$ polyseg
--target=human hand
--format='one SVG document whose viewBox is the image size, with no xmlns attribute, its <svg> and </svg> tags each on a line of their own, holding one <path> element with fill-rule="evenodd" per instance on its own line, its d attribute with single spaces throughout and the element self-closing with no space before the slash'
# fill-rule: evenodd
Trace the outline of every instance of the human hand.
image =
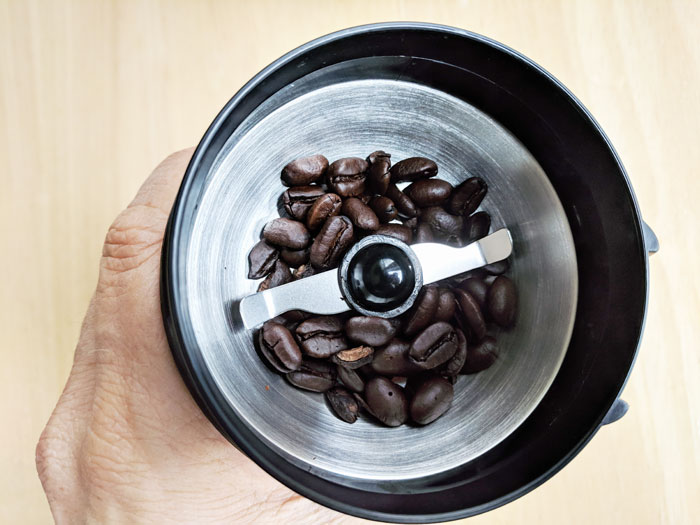
<svg viewBox="0 0 700 525">
<path fill-rule="evenodd" d="M 354 519 L 322 507 L 285 488 L 230 444 L 215 429 L 195 404 L 179 375 L 169 349 L 161 317 L 159 287 L 161 242 L 170 209 L 193 149 L 172 154 L 155 169 L 131 203 L 115 220 L 105 238 L 97 287 L 84 320 L 68 382 L 39 441 L 36 452 L 37 469 L 55 520 L 60 523 L 157 523 L 260 522 L 347 523 Z"/>
</svg>

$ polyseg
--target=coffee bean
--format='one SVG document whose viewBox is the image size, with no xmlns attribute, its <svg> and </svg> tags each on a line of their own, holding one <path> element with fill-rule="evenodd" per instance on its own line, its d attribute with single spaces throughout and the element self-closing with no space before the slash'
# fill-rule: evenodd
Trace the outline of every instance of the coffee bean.
<svg viewBox="0 0 700 525">
<path fill-rule="evenodd" d="M 368 163 L 363 159 L 356 157 L 349 157 L 334 161 L 328 168 L 327 177 L 327 182 L 332 191 L 343 197 L 359 196 L 365 191 L 365 173 L 368 167 Z"/>
<path fill-rule="evenodd" d="M 364 389 L 365 385 L 364 381 L 356 371 L 339 365 L 337 368 L 337 376 L 347 388 L 355 392 L 361 393 Z"/>
<path fill-rule="evenodd" d="M 258 279 L 268 274 L 273 268 L 278 259 L 279 253 L 276 249 L 268 244 L 264 240 L 260 240 L 251 250 L 248 257 L 249 263 L 248 279 Z"/>
<path fill-rule="evenodd" d="M 341 213 L 349 218 L 355 227 L 365 230 L 373 231 L 379 228 L 379 219 L 373 210 L 359 199 L 357 198 L 348 198 L 342 203 Z"/>
<path fill-rule="evenodd" d="M 411 218 L 403 219 L 403 224 L 413 230 L 414 229 L 418 226 L 418 217 L 413 217 Z"/>
<path fill-rule="evenodd" d="M 456 307 L 455 296 L 448 288 L 439 288 L 439 297 L 436 310 L 434 316 L 434 321 L 449 321 L 454 315 Z"/>
<path fill-rule="evenodd" d="M 271 321 L 267 321 L 259 332 L 259 347 L 261 352 L 268 362 L 279 372 L 286 373 L 300 368 L 302 361 L 302 354 L 291 332 L 282 324 Z"/>
<path fill-rule="evenodd" d="M 269 243 L 278 246 L 297 250 L 306 247 L 309 243 L 310 239 L 310 235 L 307 229 L 302 223 L 295 220 L 284 218 L 277 218 L 267 223 L 264 228 L 262 234 L 264 239 Z"/>
<path fill-rule="evenodd" d="M 509 269 L 510 265 L 508 258 L 494 263 L 488 264 L 481 268 L 490 275 L 501 275 Z"/>
<path fill-rule="evenodd" d="M 448 199 L 452 190 L 452 186 L 449 182 L 439 179 L 425 179 L 414 182 L 404 189 L 404 193 L 420 208 L 440 205 Z"/>
<path fill-rule="evenodd" d="M 383 377 L 374 377 L 366 385 L 364 393 L 364 398 L 372 414 L 380 421 L 386 425 L 392 427 L 400 426 L 408 419 L 408 404 L 402 388 L 391 381 Z"/>
<path fill-rule="evenodd" d="M 300 221 L 304 220 L 308 211 L 316 200 L 326 192 L 319 186 L 300 186 L 290 188 L 283 193 L 283 204 L 286 211 L 292 218 Z"/>
<path fill-rule="evenodd" d="M 299 388 L 315 392 L 325 392 L 334 386 L 336 380 L 334 367 L 325 361 L 311 360 L 303 360 L 299 369 L 289 373 L 285 376 L 290 383 Z"/>
<path fill-rule="evenodd" d="M 386 193 L 391 177 L 389 170 L 391 166 L 390 154 L 380 151 L 375 151 L 366 158 L 369 165 L 367 177 L 367 182 L 371 192 L 380 195 Z"/>
<path fill-rule="evenodd" d="M 287 264 L 280 260 L 278 260 L 275 264 L 272 271 L 260 284 L 257 291 L 259 292 L 285 284 L 292 280 L 292 275 Z"/>
<path fill-rule="evenodd" d="M 342 420 L 348 423 L 354 423 L 357 419 L 360 407 L 352 393 L 341 387 L 335 387 L 326 391 L 325 395 L 334 413 Z"/>
<path fill-rule="evenodd" d="M 386 345 L 382 347 L 375 349 L 374 357 L 370 367 L 373 372 L 388 376 L 410 376 L 422 372 L 422 368 L 409 359 L 408 353 L 410 349 L 410 344 L 402 340 L 395 338 Z"/>
<path fill-rule="evenodd" d="M 453 381 L 462 369 L 466 361 L 468 350 L 467 340 L 463 332 L 459 329 L 455 329 L 457 336 L 457 350 L 452 358 L 439 368 L 439 372 Z"/>
<path fill-rule="evenodd" d="M 407 244 L 410 244 L 412 240 L 412 233 L 411 229 L 401 224 L 390 223 L 381 225 L 374 233 L 379 235 L 383 235 L 395 238 Z"/>
<path fill-rule="evenodd" d="M 298 267 L 308 262 L 310 251 L 310 246 L 300 250 L 291 250 L 287 248 L 284 248 L 280 250 L 279 258 L 292 267 Z"/>
<path fill-rule="evenodd" d="M 309 264 L 305 264 L 298 267 L 293 276 L 294 280 L 302 279 L 317 274 L 316 270 Z"/>
<path fill-rule="evenodd" d="M 501 275 L 496 278 L 489 289 L 486 301 L 489 315 L 497 324 L 505 328 L 511 327 L 514 323 L 517 311 L 517 292 L 514 283 L 507 277 Z"/>
<path fill-rule="evenodd" d="M 419 221 L 414 238 L 414 243 L 422 243 L 433 242 L 434 238 L 430 225 L 424 222 Z"/>
<path fill-rule="evenodd" d="M 369 205 L 376 215 L 380 222 L 387 223 L 395 219 L 398 215 L 398 211 L 393 201 L 386 197 L 387 196 L 374 196 L 370 201 Z"/>
<path fill-rule="evenodd" d="M 342 199 L 337 195 L 333 193 L 328 193 L 318 198 L 309 209 L 306 218 L 306 225 L 310 231 L 315 231 L 322 227 L 325 222 L 329 217 L 339 215 L 342 205 Z"/>
<path fill-rule="evenodd" d="M 341 216 L 333 216 L 328 219 L 315 239 L 311 247 L 310 260 L 311 264 L 317 269 L 322 271 L 330 269 L 336 266 L 344 254 L 350 247 L 353 243 L 354 237 L 353 227 L 351 222 L 347 217 Z"/>
<path fill-rule="evenodd" d="M 486 182 L 479 177 L 472 177 L 467 179 L 454 189 L 448 204 L 448 211 L 453 214 L 458 215 L 467 216 L 474 212 L 479 206 L 487 193 L 488 187 Z"/>
<path fill-rule="evenodd" d="M 439 376 L 432 375 L 425 378 L 417 388 L 411 401 L 409 411 L 412 420 L 421 425 L 426 425 L 436 420 L 448 410 L 452 401 L 453 395 L 453 386 L 446 380 Z"/>
<path fill-rule="evenodd" d="M 456 298 L 460 313 L 463 319 L 476 340 L 481 340 L 486 334 L 486 323 L 481 309 L 476 299 L 469 293 L 460 288 L 455 288 L 453 292 Z"/>
<path fill-rule="evenodd" d="M 484 237 L 488 234 L 491 223 L 491 218 L 489 214 L 485 212 L 477 212 L 469 217 L 464 223 L 463 238 L 463 243 L 468 244 Z"/>
<path fill-rule="evenodd" d="M 300 186 L 307 185 L 317 180 L 323 176 L 329 165 L 328 160 L 322 155 L 311 156 L 299 158 L 289 163 L 283 168 L 281 176 L 282 182 L 288 186 Z"/>
<path fill-rule="evenodd" d="M 420 218 L 421 222 L 427 223 L 430 227 L 436 239 L 456 245 L 460 244 L 461 235 L 463 224 L 463 218 L 459 216 L 453 215 L 447 212 L 441 207 L 435 206 L 423 209 Z"/>
<path fill-rule="evenodd" d="M 374 349 L 370 346 L 359 346 L 357 347 L 339 351 L 331 357 L 331 361 L 348 369 L 356 369 L 370 363 L 373 359 Z"/>
<path fill-rule="evenodd" d="M 403 181 L 414 181 L 420 179 L 432 177 L 438 173 L 438 168 L 435 162 L 429 159 L 421 157 L 412 157 L 403 160 L 391 167 L 391 182 L 395 183 Z"/>
<path fill-rule="evenodd" d="M 411 199 L 394 184 L 389 184 L 385 196 L 394 202 L 399 214 L 408 218 L 414 217 L 418 215 L 418 209 Z"/>
<path fill-rule="evenodd" d="M 340 318 L 333 316 L 320 316 L 310 318 L 298 325 L 295 331 L 303 352 L 308 355 L 315 358 L 327 358 L 340 351 L 348 348 L 347 342 L 343 334 L 343 323 Z"/>
<path fill-rule="evenodd" d="M 385 318 L 370 316 L 356 316 L 347 320 L 345 324 L 345 330 L 347 337 L 354 341 L 375 347 L 382 346 L 386 344 L 393 338 L 397 331 L 399 324 L 396 322 Z"/>
<path fill-rule="evenodd" d="M 273 321 L 277 322 L 284 325 L 291 331 L 293 331 L 299 323 L 311 317 L 313 314 L 299 310 L 291 310 L 274 318 Z"/>
<path fill-rule="evenodd" d="M 488 292 L 489 286 L 485 283 L 483 279 L 476 277 L 470 277 L 459 283 L 459 287 L 470 294 L 477 302 L 482 312 L 486 312 L 486 297 Z"/>
<path fill-rule="evenodd" d="M 499 352 L 495 339 L 490 336 L 486 336 L 482 341 L 475 345 L 469 347 L 467 353 L 467 358 L 461 372 L 468 374 L 476 373 L 484 370 L 488 368 L 497 360 Z"/>
<path fill-rule="evenodd" d="M 408 336 L 412 336 L 433 322 L 438 308 L 440 294 L 437 288 L 433 286 L 424 286 L 419 293 L 414 304 L 405 317 L 403 324 L 403 333 Z"/>
<path fill-rule="evenodd" d="M 427 327 L 415 338 L 411 344 L 409 352 L 409 357 L 420 367 L 426 370 L 434 368 L 446 362 L 453 357 L 457 350 L 457 335 L 455 330 L 452 325 L 446 322 L 437 322 Z"/>
</svg>

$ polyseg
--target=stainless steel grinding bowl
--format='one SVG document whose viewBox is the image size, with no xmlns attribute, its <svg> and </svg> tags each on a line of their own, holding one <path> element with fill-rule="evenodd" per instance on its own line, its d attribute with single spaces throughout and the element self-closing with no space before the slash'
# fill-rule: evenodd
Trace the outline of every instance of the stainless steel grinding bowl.
<svg viewBox="0 0 700 525">
<path fill-rule="evenodd" d="M 586 252 L 583 269 L 576 262 L 604 214 L 596 207 L 584 208 L 586 192 L 573 199 L 561 179 L 571 155 L 553 160 L 543 153 L 536 159 L 522 140 L 539 152 L 542 145 L 518 130 L 527 114 L 520 107 L 517 121 L 499 113 L 497 92 L 485 76 L 496 63 L 488 53 L 512 55 L 539 75 L 544 73 L 527 60 L 484 38 L 449 28 L 419 24 L 384 24 L 349 30 L 318 40 L 287 55 L 258 75 L 229 103 L 202 140 L 188 170 L 165 237 L 163 289 L 164 317 L 176 362 L 200 406 L 221 431 L 270 472 L 296 490 L 334 508 L 371 518 L 406 521 L 428 521 L 459 517 L 497 505 L 537 483 L 513 459 L 510 479 L 504 479 L 503 461 L 544 410 L 554 430 L 564 408 L 541 402 L 554 380 L 572 373 L 566 368 L 557 376 L 569 347 L 569 364 L 585 358 L 578 344 L 601 327 L 593 323 L 569 344 L 574 324 L 581 326 L 582 315 L 599 315 L 578 296 L 579 277 L 590 283 L 591 257 Z M 320 152 L 331 160 L 346 156 L 364 157 L 378 148 L 391 152 L 393 162 L 416 154 L 436 160 L 440 177 L 454 184 L 476 174 L 488 181 L 489 192 L 481 207 L 492 215 L 494 229 L 508 227 L 514 240 L 511 275 L 518 288 L 520 306 L 515 328 L 498 336 L 503 355 L 487 372 L 459 378 L 450 412 L 429 426 L 386 428 L 364 419 L 350 426 L 331 414 L 321 395 L 298 391 L 263 365 L 255 351 L 252 332 L 244 329 L 236 317 L 236 301 L 255 291 L 258 283 L 246 279 L 247 253 L 258 239 L 263 225 L 280 212 L 280 170 L 290 159 Z M 476 76 L 488 82 L 479 92 L 463 69 L 445 64 L 443 53 L 486 69 Z M 499 482 L 485 489 L 477 488 L 492 472 L 500 472 Z M 597 307 L 609 310 L 614 303 L 613 285 Z M 605 243 L 596 254 L 597 259 L 614 255 Z M 569 385 L 581 389 L 588 376 L 582 376 Z M 627 184 L 634 217 L 638 218 L 636 203 Z M 514 68 L 511 74 L 527 83 L 526 75 Z M 551 151 L 561 147 L 555 133 Z M 479 44 L 489 52 L 485 53 L 466 44 Z M 562 86 L 554 85 L 554 95 L 561 97 Z M 542 439 L 540 426 L 531 439 Z M 590 221 L 590 232 L 579 232 Z M 458 492 L 471 484 L 471 493 Z"/>
</svg>

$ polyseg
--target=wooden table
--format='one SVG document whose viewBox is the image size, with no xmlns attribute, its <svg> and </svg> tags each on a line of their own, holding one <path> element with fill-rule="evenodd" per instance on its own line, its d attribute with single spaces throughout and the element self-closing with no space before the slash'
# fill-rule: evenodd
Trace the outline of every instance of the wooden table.
<svg viewBox="0 0 700 525">
<path fill-rule="evenodd" d="M 125 2 L 0 0 L 0 277 L 0 332 L 1 336 L 0 403 L 4 423 L 0 436 L 0 523 L 46 523 L 51 517 L 34 468 L 34 446 L 66 379 L 84 311 L 95 285 L 101 244 L 110 221 L 129 200 L 152 167 L 169 152 L 195 144 L 217 112 L 245 81 L 281 54 L 310 39 L 347 26 L 385 20 L 421 20 L 458 26 L 493 37 L 534 59 L 566 84 L 596 116 L 616 147 L 630 174 L 645 218 L 661 239 L 661 252 L 651 259 L 651 291 L 645 335 L 639 358 L 624 395 L 632 408 L 621 421 L 600 431 L 580 455 L 557 476 L 527 496 L 469 523 L 696 523 L 700 516 L 700 291 L 698 227 L 700 223 L 700 3 L 689 1 L 499 1 L 275 2 L 171 1 Z"/>
</svg>

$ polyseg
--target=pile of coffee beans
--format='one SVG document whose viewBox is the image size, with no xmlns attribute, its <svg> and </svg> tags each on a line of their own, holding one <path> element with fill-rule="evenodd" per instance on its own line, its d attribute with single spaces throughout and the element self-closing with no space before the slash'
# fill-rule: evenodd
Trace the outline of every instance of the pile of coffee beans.
<svg viewBox="0 0 700 525">
<path fill-rule="evenodd" d="M 331 409 L 340 419 L 353 424 L 362 411 L 392 428 L 410 420 L 421 425 L 429 424 L 447 411 L 453 399 L 453 387 L 459 374 L 473 374 L 486 369 L 498 359 L 499 350 L 495 334 L 514 325 L 517 308 L 517 291 L 512 281 L 503 274 L 510 268 L 506 260 L 423 287 L 412 309 L 396 319 L 364 316 L 354 312 L 331 316 L 318 316 L 295 310 L 264 323 L 257 337 L 258 350 L 271 367 L 283 374 L 292 385 L 313 392 L 324 392 Z M 477 211 L 488 190 L 487 183 L 480 177 L 470 177 L 456 187 L 436 177 L 439 167 L 430 159 L 419 157 L 407 158 L 392 166 L 390 154 L 378 150 L 364 159 L 356 157 L 342 158 L 330 164 L 322 154 L 296 159 L 285 166 L 280 177 L 288 189 L 281 195 L 287 217 L 275 218 L 265 225 L 261 239 L 249 253 L 249 279 L 264 278 L 257 289 L 261 291 L 337 267 L 346 251 L 363 236 L 380 233 L 409 243 L 438 242 L 461 247 L 488 235 L 491 223 L 489 213 Z"/>
</svg>

